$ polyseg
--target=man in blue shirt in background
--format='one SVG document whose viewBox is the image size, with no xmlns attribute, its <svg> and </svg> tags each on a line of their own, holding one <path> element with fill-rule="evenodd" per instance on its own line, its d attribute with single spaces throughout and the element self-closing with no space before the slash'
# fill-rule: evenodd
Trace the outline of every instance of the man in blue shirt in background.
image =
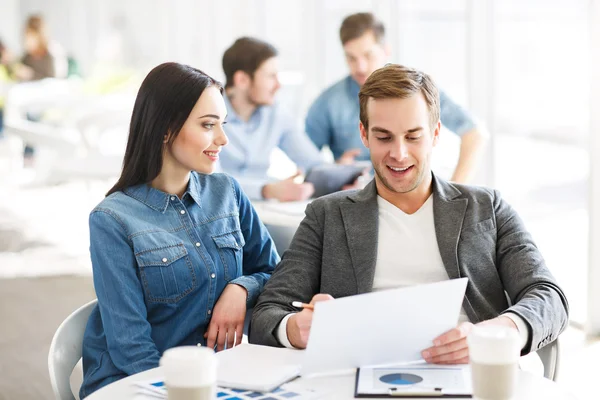
<svg viewBox="0 0 600 400">
<path fill-rule="evenodd" d="M 325 162 L 320 152 L 304 132 L 298 128 L 294 117 L 275 101 L 275 96 L 280 87 L 278 76 L 278 52 L 271 44 L 254 38 L 242 37 L 225 51 L 222 62 L 226 78 L 225 93 L 225 101 L 228 113 L 226 130 L 230 143 L 220 156 L 220 166 L 223 171 L 235 177 L 240 183 L 246 194 L 252 199 L 276 199 L 280 201 L 299 201 L 309 199 L 315 190 L 311 183 L 299 182 L 294 179 L 301 173 L 280 181 L 275 181 L 266 177 L 270 164 L 270 155 L 274 148 L 278 147 L 305 173 L 315 166 Z"/>
<path fill-rule="evenodd" d="M 362 160 L 369 160 L 368 150 L 362 146 L 358 130 L 359 118 L 359 109 L 358 94 L 361 87 L 373 71 L 383 66 L 390 53 L 389 47 L 385 43 L 385 27 L 370 13 L 356 13 L 345 18 L 340 29 L 340 37 L 349 69 L 350 75 L 325 90 L 311 106 L 306 118 L 306 132 L 318 148 L 328 145 L 337 161 L 343 163 L 349 163 L 356 157 Z M 484 137 L 468 113 L 448 97 L 444 92 L 440 90 L 441 123 L 461 138 L 461 142 L 459 158 L 451 180 L 460 183 L 468 183 L 473 176 L 484 141 Z"/>
</svg>

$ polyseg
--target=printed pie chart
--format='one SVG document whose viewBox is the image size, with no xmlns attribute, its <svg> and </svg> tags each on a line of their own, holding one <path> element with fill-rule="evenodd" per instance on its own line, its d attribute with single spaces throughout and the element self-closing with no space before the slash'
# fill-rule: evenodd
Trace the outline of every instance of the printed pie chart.
<svg viewBox="0 0 600 400">
<path fill-rule="evenodd" d="M 423 378 L 417 375 L 405 373 L 394 373 L 390 374 L 382 375 L 379 379 L 384 383 L 392 385 L 412 385 L 423 381 Z"/>
</svg>

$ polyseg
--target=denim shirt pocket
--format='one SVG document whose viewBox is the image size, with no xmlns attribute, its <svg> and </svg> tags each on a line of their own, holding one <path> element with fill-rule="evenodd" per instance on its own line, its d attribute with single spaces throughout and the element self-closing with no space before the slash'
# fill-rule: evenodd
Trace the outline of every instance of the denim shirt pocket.
<svg viewBox="0 0 600 400">
<path fill-rule="evenodd" d="M 140 271 L 141 280 L 145 290 L 146 296 L 149 302 L 158 303 L 173 303 L 177 302 L 196 288 L 198 284 L 196 278 L 186 247 L 181 243 L 162 247 L 139 251 L 135 255 Z"/>
<path fill-rule="evenodd" d="M 245 243 L 241 230 L 235 230 L 227 233 L 211 236 L 218 250 L 219 255 L 223 264 L 225 280 L 230 281 L 242 275 L 243 251 L 243 247 Z"/>
</svg>

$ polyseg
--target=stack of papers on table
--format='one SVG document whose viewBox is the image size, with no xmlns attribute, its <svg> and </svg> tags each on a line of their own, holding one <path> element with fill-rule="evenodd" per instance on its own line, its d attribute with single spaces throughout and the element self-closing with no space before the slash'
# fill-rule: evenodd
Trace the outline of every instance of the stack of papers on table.
<svg viewBox="0 0 600 400">
<path fill-rule="evenodd" d="M 303 352 L 297 350 L 247 344 L 242 344 L 231 349 L 217 353 L 218 363 L 218 372 L 217 377 L 219 386 L 241 389 L 269 392 L 284 383 L 298 376 L 300 371 Z"/>
</svg>

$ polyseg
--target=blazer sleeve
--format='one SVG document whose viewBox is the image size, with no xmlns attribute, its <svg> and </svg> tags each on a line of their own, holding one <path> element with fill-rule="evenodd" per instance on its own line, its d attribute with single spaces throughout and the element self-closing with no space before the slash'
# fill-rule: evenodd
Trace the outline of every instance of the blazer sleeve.
<svg viewBox="0 0 600 400">
<path fill-rule="evenodd" d="M 282 260 L 276 268 L 271 278 L 266 284 L 263 291 L 259 297 L 252 316 L 249 339 L 249 343 L 281 347 L 282 345 L 277 338 L 277 329 L 281 321 L 287 314 L 298 311 L 291 306 L 291 301 L 309 302 L 315 294 L 319 293 L 323 244 L 323 230 L 322 219 L 318 218 L 313 206 L 309 204 L 305 212 L 305 217 L 299 226 L 291 243 Z"/>
<path fill-rule="evenodd" d="M 568 322 L 568 304 L 565 294 L 557 284 L 555 279 L 547 267 L 540 252 L 534 243 L 532 237 L 525 227 L 523 222 L 511 206 L 502 200 L 498 192 L 494 190 L 494 206 L 497 230 L 497 243 L 496 247 L 497 267 L 505 289 L 513 305 L 506 310 L 519 315 L 527 324 L 531 333 L 529 340 L 523 350 L 523 354 L 535 351 L 554 341 L 566 327 Z"/>
</svg>

